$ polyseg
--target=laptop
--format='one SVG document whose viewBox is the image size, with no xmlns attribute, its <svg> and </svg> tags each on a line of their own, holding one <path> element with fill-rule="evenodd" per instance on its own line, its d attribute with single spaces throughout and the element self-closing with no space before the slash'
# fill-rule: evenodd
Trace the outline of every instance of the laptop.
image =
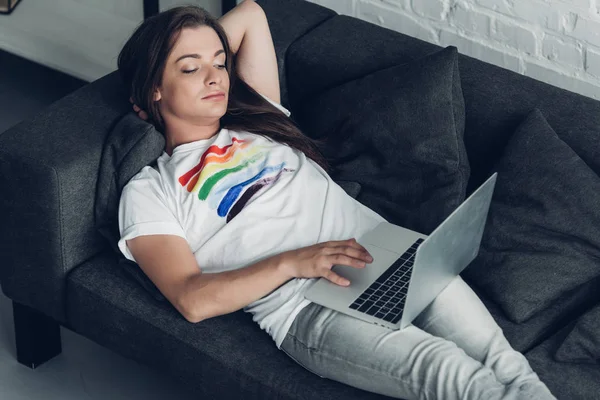
<svg viewBox="0 0 600 400">
<path fill-rule="evenodd" d="M 340 286 L 324 278 L 317 279 L 305 293 L 305 298 L 313 302 L 363 320 L 395 330 L 406 328 L 466 266 L 475 258 L 478 253 L 497 176 L 496 171 L 439 225 L 429 236 L 384 221 L 357 239 L 358 243 L 365 247 L 373 257 L 373 262 L 362 268 L 334 264 L 332 270 L 350 281 L 350 286 Z"/>
</svg>

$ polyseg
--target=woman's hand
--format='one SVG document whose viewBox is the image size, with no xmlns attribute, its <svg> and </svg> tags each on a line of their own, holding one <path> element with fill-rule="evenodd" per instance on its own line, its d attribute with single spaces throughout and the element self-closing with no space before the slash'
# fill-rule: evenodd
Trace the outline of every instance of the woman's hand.
<svg viewBox="0 0 600 400">
<path fill-rule="evenodd" d="M 288 271 L 292 277 L 303 278 L 312 278 L 323 277 L 336 284 L 343 286 L 348 286 L 351 282 L 330 270 L 335 265 L 344 265 L 359 268 L 364 268 L 367 263 L 371 263 L 373 259 L 366 249 L 353 238 L 352 239 L 339 241 L 329 241 L 302 248 L 281 253 L 280 255 L 282 264 Z"/>
<path fill-rule="evenodd" d="M 148 114 L 144 111 L 138 106 L 133 102 L 133 98 L 131 97 L 130 96 L 129 101 L 133 104 L 133 108 L 135 112 L 136 112 L 141 119 L 146 120 L 148 119 Z"/>
</svg>

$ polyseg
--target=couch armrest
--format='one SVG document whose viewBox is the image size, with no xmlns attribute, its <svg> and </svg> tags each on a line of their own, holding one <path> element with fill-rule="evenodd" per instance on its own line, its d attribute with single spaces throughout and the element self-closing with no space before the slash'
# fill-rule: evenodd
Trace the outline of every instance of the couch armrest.
<svg viewBox="0 0 600 400">
<path fill-rule="evenodd" d="M 3 220 L 0 224 L 0 252 L 2 259 L 0 266 L 0 281 L 4 293 L 13 300 L 36 309 L 61 322 L 65 322 L 65 296 L 66 274 L 73 268 L 101 251 L 106 245 L 94 227 L 94 203 L 98 171 L 105 137 L 121 115 L 128 111 L 130 106 L 117 73 L 113 72 L 57 101 L 37 114 L 31 119 L 20 123 L 0 135 L 0 214 Z"/>
</svg>

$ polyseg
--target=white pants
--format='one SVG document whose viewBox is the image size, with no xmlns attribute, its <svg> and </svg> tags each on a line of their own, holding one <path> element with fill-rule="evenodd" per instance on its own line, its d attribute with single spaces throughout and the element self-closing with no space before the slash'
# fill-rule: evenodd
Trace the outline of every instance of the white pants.
<svg viewBox="0 0 600 400">
<path fill-rule="evenodd" d="M 401 399 L 555 399 L 547 387 L 532 370 L 526 358 L 510 346 L 502 331 L 479 298 L 461 278 L 457 276 L 415 320 L 413 325 L 397 331 L 369 323 L 325 307 L 312 303 L 299 313 L 280 348 L 303 367 L 322 377 L 338 381 L 365 390 Z"/>
</svg>

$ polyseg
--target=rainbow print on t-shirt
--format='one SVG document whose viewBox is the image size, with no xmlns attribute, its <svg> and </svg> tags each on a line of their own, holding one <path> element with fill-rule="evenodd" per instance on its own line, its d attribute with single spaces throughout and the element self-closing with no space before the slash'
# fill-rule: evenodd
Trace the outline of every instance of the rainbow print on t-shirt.
<svg viewBox="0 0 600 400">
<path fill-rule="evenodd" d="M 255 194 L 263 188 L 276 182 L 283 172 L 291 172 L 295 169 L 284 168 L 285 162 L 271 166 L 265 165 L 267 158 L 268 149 L 251 140 L 232 137 L 232 143 L 224 146 L 212 145 L 203 153 L 198 164 L 178 178 L 179 183 L 189 192 L 197 192 L 199 199 L 207 202 L 211 209 L 217 209 L 217 214 L 222 217 L 226 217 L 227 223 L 239 213 Z"/>
</svg>

